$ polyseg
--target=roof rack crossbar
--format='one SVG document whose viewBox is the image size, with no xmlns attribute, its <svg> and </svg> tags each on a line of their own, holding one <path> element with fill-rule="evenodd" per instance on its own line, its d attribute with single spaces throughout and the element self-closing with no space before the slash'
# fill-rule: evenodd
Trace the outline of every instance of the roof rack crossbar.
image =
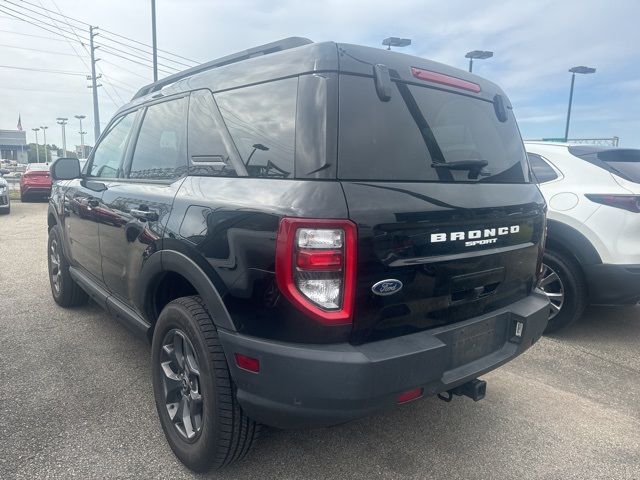
<svg viewBox="0 0 640 480">
<path fill-rule="evenodd" d="M 139 98 L 190 76 L 212 69 L 244 60 L 258 56 L 265 55 L 313 43 L 311 40 L 301 37 L 290 37 L 273 42 L 228 55 L 190 68 L 185 70 L 168 76 L 156 82 L 147 85 L 141 88 L 134 96 L 132 100 Z"/>
</svg>

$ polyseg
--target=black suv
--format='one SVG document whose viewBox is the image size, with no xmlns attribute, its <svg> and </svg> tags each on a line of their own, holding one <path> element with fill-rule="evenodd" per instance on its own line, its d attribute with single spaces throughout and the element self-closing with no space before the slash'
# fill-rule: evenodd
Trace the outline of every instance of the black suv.
<svg viewBox="0 0 640 480">
<path fill-rule="evenodd" d="M 162 426 L 173 451 L 189 467 L 198 471 L 225 465 L 246 455 L 263 424 L 283 428 L 337 424 L 434 393 L 449 401 L 456 394 L 482 399 L 485 384 L 477 377 L 516 357 L 539 339 L 548 321 L 548 299 L 535 287 L 543 252 L 546 203 L 530 177 L 527 159 L 509 101 L 499 87 L 476 76 L 425 59 L 367 47 L 289 38 L 198 66 L 144 87 L 117 113 L 103 133 L 82 172 L 76 159 L 59 159 L 51 169 L 55 182 L 48 211 L 50 280 L 56 303 L 67 308 L 90 297 L 130 328 L 151 340 L 155 401 Z"/>
</svg>

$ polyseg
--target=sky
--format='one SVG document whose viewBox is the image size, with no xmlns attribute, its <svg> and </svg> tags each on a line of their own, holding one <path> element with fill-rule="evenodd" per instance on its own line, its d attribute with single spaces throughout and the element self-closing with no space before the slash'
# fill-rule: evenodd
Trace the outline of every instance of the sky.
<svg viewBox="0 0 640 480">
<path fill-rule="evenodd" d="M 563 137 L 571 76 L 568 69 L 579 64 L 597 68 L 595 75 L 577 75 L 569 138 L 620 136 L 620 146 L 640 147 L 640 0 L 535 0 L 472 1 L 468 0 L 328 0 L 311 2 L 304 0 L 242 0 L 226 1 L 204 0 L 156 0 L 158 48 L 200 62 L 289 36 L 304 36 L 316 41 L 332 40 L 381 47 L 382 38 L 393 36 L 412 38 L 412 44 L 401 51 L 466 69 L 465 53 L 471 50 L 492 50 L 495 57 L 474 62 L 474 72 L 499 84 L 510 98 L 524 139 Z M 29 142 L 36 140 L 30 128 L 48 126 L 46 142 L 61 145 L 61 130 L 55 118 L 68 116 L 67 147 L 80 144 L 79 127 L 74 115 L 84 115 L 85 144 L 94 144 L 91 90 L 85 77 L 90 71 L 88 49 L 75 39 L 88 36 L 86 24 L 70 23 L 81 28 L 73 31 L 63 21 L 51 33 L 7 15 L 19 11 L 53 25 L 40 6 L 98 27 L 103 31 L 95 40 L 103 45 L 98 51 L 101 86 L 99 92 L 100 123 L 105 126 L 116 109 L 128 101 L 138 88 L 152 81 L 151 56 L 145 46 L 132 44 L 141 50 L 132 50 L 111 41 L 124 39 L 113 34 L 123 35 L 144 43 L 151 44 L 150 0 L 0 0 L 0 129 L 15 129 L 19 114 Z M 185 68 L 169 60 L 160 58 L 164 70 Z M 56 35 L 60 28 L 68 30 L 67 40 Z M 162 56 L 188 64 L 194 64 L 161 52 Z M 54 71 L 33 71 L 29 68 Z"/>
</svg>

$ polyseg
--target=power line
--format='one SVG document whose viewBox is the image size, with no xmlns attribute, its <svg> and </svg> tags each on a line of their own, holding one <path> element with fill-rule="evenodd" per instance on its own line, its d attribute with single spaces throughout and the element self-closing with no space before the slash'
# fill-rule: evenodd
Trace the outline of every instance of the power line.
<svg viewBox="0 0 640 480">
<path fill-rule="evenodd" d="M 20 19 L 25 20 L 22 18 L 14 16 L 16 14 L 20 15 L 29 19 L 35 22 L 38 22 L 50 28 L 54 28 L 63 32 L 67 34 L 74 35 L 74 32 L 69 31 L 60 27 L 56 25 L 52 25 L 48 23 L 41 19 L 32 16 L 19 10 L 16 10 L 4 4 L 0 7 L 6 10 L 2 13 L 6 13 Z M 37 15 L 43 16 L 47 15 L 36 12 Z M 82 39 L 86 42 L 88 42 L 88 39 L 84 38 Z M 35 25 L 39 27 L 44 28 L 40 25 Z M 51 33 L 59 33 L 55 31 Z M 10 12 L 5 11 L 9 10 Z"/>
<path fill-rule="evenodd" d="M 22 0 L 21 4 L 22 3 L 41 8 L 54 14 L 62 16 L 68 19 L 81 24 L 85 25 L 87 27 L 91 25 L 84 21 L 65 15 L 60 12 L 56 12 L 48 9 L 42 6 L 40 7 L 26 0 Z M 101 32 L 105 32 L 106 33 L 135 43 L 149 48 L 153 48 L 149 45 L 129 37 L 101 28 Z M 158 51 L 197 64 L 203 63 L 162 49 L 158 49 Z M 5 0 L 10 2 L 11 4 L 10 0 Z"/>
<path fill-rule="evenodd" d="M 110 85 L 111 88 L 116 95 L 120 99 L 121 103 L 125 103 L 119 93 L 115 88 L 109 81 L 106 76 L 102 75 L 105 77 L 105 82 Z M 64 21 L 71 29 L 73 33 L 76 37 L 80 41 L 80 38 L 75 29 L 63 15 Z M 70 41 L 69 44 L 70 46 L 86 67 L 89 68 L 89 67 L 85 60 L 78 54 L 73 45 Z M 114 105 L 118 106 L 118 105 L 105 87 L 105 92 Z M 85 51 L 86 53 L 90 55 L 90 53 L 87 49 L 86 45 L 80 42 Z M 56 20 L 54 20 L 48 12 L 47 14 L 49 17 L 55 24 Z M 41 0 L 38 1 L 43 9 L 45 8 Z M 55 1 L 53 3 L 57 10 L 60 10 Z M 60 12 L 61 16 L 63 14 Z"/>
<path fill-rule="evenodd" d="M 4 68 L 21 70 L 32 71 L 61 74 L 65 75 L 82 76 L 84 77 L 86 74 L 81 72 L 65 71 L 53 69 L 49 69 L 30 67 L 24 67 L 5 65 L 0 65 L 0 68 Z"/>
<path fill-rule="evenodd" d="M 117 56 L 124 55 L 128 55 L 132 57 L 143 61 L 150 62 L 152 61 L 144 57 L 127 52 L 120 51 Z M 100 47 L 101 50 L 110 54 L 115 54 L 111 47 L 101 44 Z M 179 69 L 162 63 L 158 63 L 159 66 L 163 66 L 167 69 L 173 69 L 176 73 Z M 120 57 L 132 61 L 134 61 L 130 59 L 123 56 Z M 172 72 L 165 72 L 168 73 L 174 73 Z"/>
<path fill-rule="evenodd" d="M 37 49 L 12 45 L 0 44 L 0 47 L 3 47 L 24 50 L 29 51 L 33 51 L 41 53 L 47 53 L 66 56 L 76 56 L 73 54 L 48 50 Z"/>
<path fill-rule="evenodd" d="M 5 2 L 10 4 L 17 8 L 25 10 L 41 17 L 45 17 L 53 23 L 53 25 L 47 24 L 45 25 L 61 28 L 55 23 L 64 21 L 71 30 L 60 29 L 65 33 L 77 36 L 74 29 L 80 27 L 73 26 L 68 20 L 72 18 L 65 15 L 60 12 L 56 14 L 61 16 L 62 20 L 53 18 L 49 13 L 50 12 L 55 14 L 57 13 L 42 6 L 38 7 L 48 13 L 43 13 L 8 0 L 4 0 Z M 138 50 L 144 53 L 150 54 L 150 52 L 137 47 L 133 46 L 121 41 L 109 38 L 103 35 L 102 37 L 107 41 L 113 42 L 130 49 Z M 11 9 L 11 7 L 5 7 L 15 12 L 37 21 L 44 22 L 43 20 L 29 16 L 29 14 L 19 10 Z M 159 56 L 159 57 L 182 66 L 189 67 L 194 66 L 163 56 Z M 38 6 L 28 2 L 24 2 L 30 5 Z M 54 5 L 58 8 L 55 2 Z"/>
<path fill-rule="evenodd" d="M 66 41 L 64 39 L 52 37 L 50 36 L 44 36 L 13 31 L 5 30 L 0 29 L 0 33 L 6 33 L 30 37 L 43 39 L 57 41 L 62 42 Z M 10 18 L 14 20 L 17 18 L 13 17 L 3 17 L 6 18 Z"/>
<path fill-rule="evenodd" d="M 52 25 L 41 20 L 20 12 L 17 13 L 32 20 L 39 23 L 35 23 L 5 11 L 4 13 L 8 13 L 15 18 L 60 36 L 69 41 L 77 41 L 86 47 L 88 40 L 83 37 L 79 37 L 76 33 L 61 28 L 56 25 Z M 137 55 L 126 52 L 117 53 L 106 45 L 102 45 L 101 50 L 108 54 L 116 56 L 134 63 L 139 64 L 148 68 L 152 68 L 152 65 L 144 64 L 123 55 L 129 55 L 142 60 L 149 62 L 149 60 Z M 62 34 L 57 31 L 47 28 L 42 24 L 77 37 L 77 39 L 70 38 Z M 167 69 L 171 69 L 175 71 L 179 71 L 179 69 L 163 64 L 159 64 Z M 175 72 L 162 70 L 162 72 L 168 75 Z M 0 12 L 4 8 L 9 8 L 0 5 Z"/>
</svg>

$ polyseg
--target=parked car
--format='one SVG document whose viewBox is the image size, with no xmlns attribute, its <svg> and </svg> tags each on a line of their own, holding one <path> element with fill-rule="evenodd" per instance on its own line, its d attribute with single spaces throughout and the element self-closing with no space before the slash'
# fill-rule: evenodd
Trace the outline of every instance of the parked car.
<svg viewBox="0 0 640 480">
<path fill-rule="evenodd" d="M 246 455 L 263 424 L 283 428 L 335 425 L 429 395 L 483 397 L 487 385 L 477 377 L 520 355 L 540 338 L 547 323 L 550 302 L 535 286 L 542 265 L 545 202 L 530 174 L 527 159 L 509 100 L 497 85 L 461 70 L 416 57 L 374 48 L 290 38 L 212 61 L 142 88 L 112 119 L 93 150 L 82 173 L 78 159 L 58 159 L 51 168 L 55 182 L 48 211 L 50 280 L 54 300 L 63 307 L 80 304 L 89 296 L 152 343 L 152 375 L 158 416 L 170 446 L 181 461 L 196 471 L 226 465 Z"/>
<path fill-rule="evenodd" d="M 640 150 L 538 142 L 525 142 L 532 170 L 548 203 L 548 235 L 544 260 L 545 268 L 540 287 L 549 294 L 552 310 L 547 331 L 556 331 L 578 320 L 587 304 L 614 305 L 631 305 L 640 302 Z"/>
<path fill-rule="evenodd" d="M 9 188 L 7 183 L 5 179 L 0 175 L 0 214 L 6 214 L 10 213 L 10 201 Z"/>
<path fill-rule="evenodd" d="M 20 178 L 20 197 L 23 202 L 33 198 L 48 198 L 51 192 L 52 181 L 50 175 L 49 168 L 49 164 L 43 163 L 33 163 L 27 165 L 25 172 Z"/>
</svg>

